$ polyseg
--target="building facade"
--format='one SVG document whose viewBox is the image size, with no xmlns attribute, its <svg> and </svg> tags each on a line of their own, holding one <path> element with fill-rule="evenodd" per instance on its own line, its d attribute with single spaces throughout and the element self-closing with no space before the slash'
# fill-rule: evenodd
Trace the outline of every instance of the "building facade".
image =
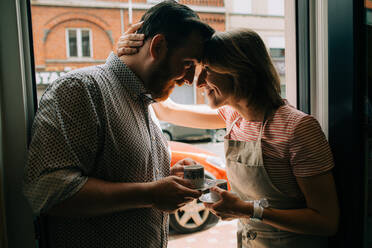
<svg viewBox="0 0 372 248">
<path fill-rule="evenodd" d="M 104 63 L 109 53 L 114 50 L 119 37 L 134 23 L 138 22 L 147 9 L 161 1 L 153 0 L 77 0 L 73 1 L 51 0 L 31 0 L 31 7 L 36 79 L 39 97 L 44 90 L 46 86 L 61 75 L 71 70 Z M 180 3 L 187 5 L 198 13 L 201 19 L 219 31 L 225 31 L 225 9 L 223 0 L 179 0 Z M 184 103 L 204 103 L 201 93 L 194 87 L 184 87 L 175 90 L 174 95 Z"/>
</svg>

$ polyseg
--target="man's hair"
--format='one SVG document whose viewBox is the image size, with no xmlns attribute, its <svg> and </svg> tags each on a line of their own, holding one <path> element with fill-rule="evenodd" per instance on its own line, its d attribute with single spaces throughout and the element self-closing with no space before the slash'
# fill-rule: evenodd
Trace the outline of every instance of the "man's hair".
<svg viewBox="0 0 372 248">
<path fill-rule="evenodd" d="M 182 45 L 186 38 L 194 31 L 198 31 L 205 41 L 209 39 L 214 32 L 213 28 L 201 21 L 196 13 L 188 7 L 171 0 L 166 0 L 152 7 L 142 16 L 141 21 L 143 21 L 143 25 L 137 32 L 145 35 L 145 40 L 153 37 L 158 34 L 164 34 L 169 49 L 171 49 Z"/>
</svg>

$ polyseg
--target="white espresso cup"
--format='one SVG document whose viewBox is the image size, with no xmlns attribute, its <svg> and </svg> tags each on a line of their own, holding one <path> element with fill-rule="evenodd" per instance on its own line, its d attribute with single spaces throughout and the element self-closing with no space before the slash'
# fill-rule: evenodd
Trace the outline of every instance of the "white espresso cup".
<svg viewBox="0 0 372 248">
<path fill-rule="evenodd" d="M 202 188 L 204 185 L 204 168 L 202 165 L 198 164 L 196 165 L 194 165 L 184 166 L 184 179 L 186 179 L 190 180 L 193 186 L 193 188 Z"/>
<path fill-rule="evenodd" d="M 227 180 L 223 179 L 217 179 L 216 182 L 216 186 L 224 190 L 228 190 L 228 187 Z M 214 191 L 210 191 L 210 196 L 212 200 L 212 201 L 216 202 L 220 200 L 221 197 L 220 197 L 219 193 L 218 193 Z"/>
</svg>

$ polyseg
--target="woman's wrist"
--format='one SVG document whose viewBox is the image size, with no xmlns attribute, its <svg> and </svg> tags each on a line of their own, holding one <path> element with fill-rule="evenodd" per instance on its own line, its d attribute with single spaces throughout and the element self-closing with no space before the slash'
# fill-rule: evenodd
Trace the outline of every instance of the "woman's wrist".
<svg viewBox="0 0 372 248">
<path fill-rule="evenodd" d="M 253 204 L 251 202 L 245 201 L 240 201 L 239 203 L 239 207 L 240 211 L 238 212 L 242 213 L 242 217 L 245 218 L 251 218 L 253 214 Z"/>
</svg>

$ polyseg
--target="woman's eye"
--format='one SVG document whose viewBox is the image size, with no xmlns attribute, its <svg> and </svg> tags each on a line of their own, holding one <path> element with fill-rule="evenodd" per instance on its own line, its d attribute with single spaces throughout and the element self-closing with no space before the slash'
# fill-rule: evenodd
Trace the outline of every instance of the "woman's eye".
<svg viewBox="0 0 372 248">
<path fill-rule="evenodd" d="M 194 63 L 191 61 L 185 61 L 184 63 L 184 67 L 187 69 L 191 68 L 192 67 Z"/>
<path fill-rule="evenodd" d="M 205 66 L 204 69 L 209 75 L 211 73 L 211 69 L 207 66 Z"/>
</svg>

